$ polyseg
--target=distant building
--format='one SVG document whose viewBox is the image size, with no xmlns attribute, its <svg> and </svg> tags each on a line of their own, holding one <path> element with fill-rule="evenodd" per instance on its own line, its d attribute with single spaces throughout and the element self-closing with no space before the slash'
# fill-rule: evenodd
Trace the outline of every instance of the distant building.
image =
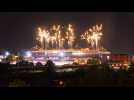
<svg viewBox="0 0 134 100">
<path fill-rule="evenodd" d="M 128 54 L 111 54 L 110 60 L 113 62 L 120 62 L 124 63 L 127 62 L 131 62 L 132 57 Z"/>
</svg>

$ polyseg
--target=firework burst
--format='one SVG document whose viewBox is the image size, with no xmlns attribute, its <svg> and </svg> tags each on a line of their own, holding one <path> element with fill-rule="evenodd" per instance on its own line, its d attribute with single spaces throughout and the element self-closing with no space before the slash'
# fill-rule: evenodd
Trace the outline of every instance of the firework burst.
<svg viewBox="0 0 134 100">
<path fill-rule="evenodd" d="M 85 33 L 81 35 L 81 39 L 82 39 L 86 40 L 89 45 L 91 45 L 91 47 L 96 49 L 97 51 L 99 49 L 99 45 L 98 44 L 101 39 L 102 35 L 103 35 L 102 32 L 102 23 L 99 27 L 99 25 L 96 25 L 91 28 L 89 28 L 89 30 L 85 32 Z"/>
<path fill-rule="evenodd" d="M 74 30 L 71 24 L 69 24 L 68 27 L 66 34 L 66 37 L 65 37 L 67 40 L 68 45 L 71 49 L 72 48 L 74 43 L 75 37 Z"/>
</svg>

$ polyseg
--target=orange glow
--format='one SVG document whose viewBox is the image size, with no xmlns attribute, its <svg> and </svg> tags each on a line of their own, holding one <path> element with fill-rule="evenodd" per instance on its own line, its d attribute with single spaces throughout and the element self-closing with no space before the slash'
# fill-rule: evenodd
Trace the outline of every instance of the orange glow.
<svg viewBox="0 0 134 100">
<path fill-rule="evenodd" d="M 82 39 L 86 40 L 89 45 L 91 45 L 92 48 L 96 48 L 96 50 L 100 48 L 98 44 L 101 39 L 102 34 L 103 36 L 102 31 L 102 23 L 99 27 L 98 25 L 91 27 L 93 28 L 89 28 L 89 30 L 85 32 L 85 33 L 81 35 L 81 39 Z"/>
</svg>

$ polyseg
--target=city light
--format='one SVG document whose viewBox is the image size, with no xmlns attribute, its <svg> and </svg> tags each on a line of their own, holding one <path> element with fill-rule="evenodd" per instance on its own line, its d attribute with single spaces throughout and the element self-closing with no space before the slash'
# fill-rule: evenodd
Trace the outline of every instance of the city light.
<svg viewBox="0 0 134 100">
<path fill-rule="evenodd" d="M 4 55 L 5 55 L 5 57 L 9 56 L 10 54 L 10 52 L 6 51 Z"/>
<path fill-rule="evenodd" d="M 32 52 L 30 51 L 26 51 L 25 56 L 26 57 L 32 57 Z"/>
</svg>

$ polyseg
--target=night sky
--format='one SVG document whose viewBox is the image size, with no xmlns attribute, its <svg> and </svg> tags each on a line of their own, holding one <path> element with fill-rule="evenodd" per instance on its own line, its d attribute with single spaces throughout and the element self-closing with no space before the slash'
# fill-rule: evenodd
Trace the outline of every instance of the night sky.
<svg viewBox="0 0 134 100">
<path fill-rule="evenodd" d="M 103 12 L 95 13 L 91 12 L 87 13 L 77 12 L 78 13 L 73 12 L 69 13 L 61 13 L 63 12 L 58 13 L 54 12 L 48 13 L 43 12 L 41 13 L 37 12 L 35 13 L 25 12 L 27 13 L 22 12 L 16 13 L 18 12 L 11 13 L 13 12 L 7 13 L 8 12 L 4 13 L 0 13 L 0 48 L 11 49 L 27 49 L 31 48 L 35 45 L 34 42 L 34 36 L 36 32 L 37 27 L 42 26 L 46 26 L 54 24 L 62 24 L 66 25 L 70 23 L 74 25 L 76 32 L 77 35 L 82 33 L 90 27 L 91 27 L 96 24 L 103 24 L 103 33 L 104 33 L 102 42 L 103 46 L 109 50 L 113 51 L 120 50 L 126 50 L 130 52 L 134 52 L 134 13 L 118 13 L 120 12 L 112 13 L 101 13 Z"/>
</svg>

